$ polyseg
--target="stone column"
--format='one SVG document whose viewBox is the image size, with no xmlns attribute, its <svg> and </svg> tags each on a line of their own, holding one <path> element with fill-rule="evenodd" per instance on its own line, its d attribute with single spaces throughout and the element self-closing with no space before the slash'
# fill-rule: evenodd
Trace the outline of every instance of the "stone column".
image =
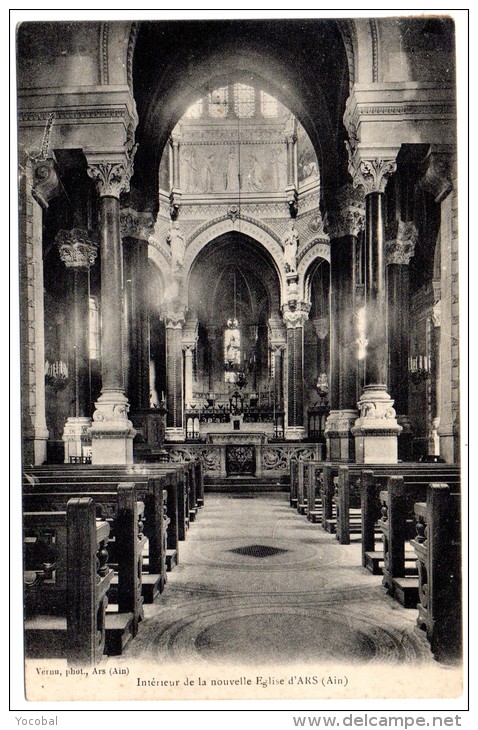
<svg viewBox="0 0 478 730">
<path fill-rule="evenodd" d="M 303 302 L 299 302 L 294 306 L 287 304 L 283 307 L 283 318 L 286 328 L 287 394 L 285 433 L 286 440 L 301 440 L 305 437 L 304 414 L 304 323 L 308 317 L 310 306 Z"/>
<path fill-rule="evenodd" d="M 331 255 L 330 264 L 331 289 L 330 294 L 331 309 L 330 348 L 330 389 L 329 393 L 331 410 L 326 423 L 325 433 L 327 444 L 327 459 L 335 461 L 353 461 L 355 457 L 355 441 L 351 433 L 351 429 L 358 415 L 356 407 L 357 392 L 357 365 L 358 357 L 357 348 L 356 309 L 356 258 L 357 238 L 365 223 L 364 197 L 362 188 L 355 189 L 350 185 L 345 185 L 338 191 L 336 208 L 329 217 L 327 228 L 331 239 L 330 246 Z"/>
<path fill-rule="evenodd" d="M 47 210 L 51 199 L 57 194 L 58 180 L 53 159 L 40 156 L 36 158 L 26 157 L 20 169 L 19 200 L 20 290 L 20 311 L 21 327 L 20 331 L 22 412 L 22 440 L 23 452 L 22 456 L 24 464 L 41 464 L 46 461 L 48 432 L 46 423 L 45 400 L 45 361 L 44 316 L 43 253 L 42 227 L 43 223 L 43 210 Z"/>
<path fill-rule="evenodd" d="M 60 257 L 67 269 L 68 307 L 68 361 L 70 409 L 62 437 L 65 445 L 64 462 L 69 463 L 71 457 L 83 457 L 85 447 L 91 447 L 90 355 L 89 346 L 89 270 L 97 257 L 98 235 L 88 230 L 76 228 L 69 231 L 61 230 L 56 237 Z"/>
<path fill-rule="evenodd" d="M 418 239 L 418 232 L 413 222 L 398 221 L 396 238 L 386 242 L 386 250 L 388 305 L 388 382 L 390 390 L 394 397 L 394 406 L 397 413 L 397 420 L 403 429 L 398 440 L 398 457 L 403 461 L 410 461 L 412 457 L 412 437 L 411 426 L 408 414 L 408 371 L 409 349 L 409 263 L 414 254 L 416 243 Z"/>
<path fill-rule="evenodd" d="M 147 212 L 138 212 L 130 208 L 125 208 L 120 211 L 121 234 L 123 239 L 123 253 L 124 263 L 127 367 L 126 371 L 127 395 L 130 404 L 132 421 L 135 422 L 135 415 L 150 408 L 149 317 L 148 285 L 149 279 L 148 254 L 148 240 L 154 229 L 154 220 L 152 214 Z"/>
<path fill-rule="evenodd" d="M 432 382 L 432 417 L 431 430 L 429 440 L 429 453 L 440 455 L 440 438 L 438 432 L 440 424 L 440 407 L 441 375 L 440 359 L 441 339 L 441 303 L 439 287 L 435 288 L 435 302 L 432 313 L 433 340 L 431 370 Z"/>
<path fill-rule="evenodd" d="M 384 219 L 383 200 L 387 178 L 396 171 L 396 160 L 376 158 L 369 160 L 360 159 L 356 165 L 351 164 L 349 169 L 353 177 L 354 186 L 360 184 L 364 187 L 366 216 L 365 231 L 365 298 L 364 321 L 365 349 L 365 386 L 358 403 L 359 415 L 352 430 L 355 440 L 355 458 L 358 463 L 396 463 L 398 458 L 397 440 L 401 429 L 397 422 L 392 400 L 387 391 L 387 331 L 385 271 Z"/>
<path fill-rule="evenodd" d="M 96 181 L 98 193 L 100 197 L 99 220 L 101 263 L 101 304 L 102 326 L 101 353 L 102 383 L 101 395 L 96 403 L 91 431 L 93 464 L 125 464 L 133 462 L 132 442 L 136 432 L 128 418 L 129 404 L 125 394 L 124 361 L 122 268 L 122 249 L 120 231 L 120 192 L 129 190 L 129 183 L 133 170 L 134 147 L 133 154 L 109 154 L 88 156 L 88 174 Z"/>
<path fill-rule="evenodd" d="M 187 408 L 193 400 L 193 366 L 194 352 L 197 345 L 199 321 L 195 318 L 186 320 L 183 328 L 182 337 L 182 346 L 184 353 L 184 361 L 185 365 L 184 372 L 184 407 Z"/>
<path fill-rule="evenodd" d="M 184 311 L 173 311 L 166 314 L 165 324 L 166 328 L 166 386 L 167 392 L 166 396 L 167 414 L 165 437 L 167 441 L 184 441 L 183 408 L 183 365 L 182 332 L 184 321 Z"/>
</svg>

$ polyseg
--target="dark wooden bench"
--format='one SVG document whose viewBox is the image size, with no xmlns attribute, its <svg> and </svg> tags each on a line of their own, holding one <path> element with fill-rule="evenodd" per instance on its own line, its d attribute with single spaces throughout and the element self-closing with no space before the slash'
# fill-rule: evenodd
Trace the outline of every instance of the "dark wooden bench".
<svg viewBox="0 0 478 730">
<path fill-rule="evenodd" d="M 93 666 L 99 663 L 104 653 L 106 638 L 106 618 L 107 596 L 113 577 L 113 570 L 108 567 L 108 553 L 106 547 L 110 531 L 109 523 L 97 521 L 95 505 L 92 499 L 85 496 L 68 500 L 66 511 L 58 512 L 23 512 L 24 553 L 24 605 L 25 649 L 26 655 L 35 657 L 44 656 L 66 658 L 69 665 L 74 667 Z"/>
<path fill-rule="evenodd" d="M 410 541 L 415 537 L 414 509 L 416 501 L 425 501 L 428 488 L 427 483 L 405 481 L 403 476 L 393 476 L 388 478 L 387 489 L 380 492 L 381 508 L 382 513 L 379 524 L 382 533 L 383 553 L 383 572 L 382 585 L 386 588 L 388 593 L 394 597 L 405 607 L 416 608 L 418 601 L 418 590 L 419 586 L 418 575 L 415 564 L 413 570 L 406 570 L 406 545 L 410 545 L 410 552 L 415 558 Z M 460 485 L 454 485 L 459 490 Z"/>
<path fill-rule="evenodd" d="M 435 657 L 438 661 L 454 663 L 462 659 L 462 590 L 461 567 L 461 495 L 451 491 L 450 485 L 441 483 L 431 483 L 427 489 L 426 502 L 419 502 L 414 505 L 416 525 L 416 536 L 410 541 L 416 555 L 419 580 L 418 591 L 419 597 L 417 625 L 424 629 Z"/>
<path fill-rule="evenodd" d="M 78 499 L 87 498 L 93 502 L 96 516 L 108 523 L 110 528 L 110 537 L 108 543 L 109 563 L 115 570 L 108 595 L 109 605 L 106 617 L 106 654 L 121 654 L 123 648 L 137 634 L 139 621 L 143 618 L 143 556 L 146 538 L 143 532 L 144 504 L 138 500 L 135 485 L 131 483 L 117 485 L 117 491 L 101 492 L 97 490 L 89 491 L 83 488 L 79 494 L 71 490 L 67 492 L 36 492 L 32 494 L 24 494 L 24 507 L 28 510 L 40 506 L 51 513 L 62 510 L 72 498 Z M 151 574 L 151 580 L 145 595 L 159 595 L 159 576 Z"/>
<path fill-rule="evenodd" d="M 307 520 L 314 523 L 320 522 L 322 517 L 322 501 L 320 495 L 320 489 L 322 476 L 323 462 L 314 460 L 307 462 L 308 466 L 305 472 L 306 508 L 306 512 Z"/>
<path fill-rule="evenodd" d="M 378 524 L 381 514 L 380 492 L 386 488 L 388 477 L 398 472 L 382 466 L 374 469 L 362 469 L 357 481 L 360 490 L 362 547 L 362 565 L 375 575 L 382 575 L 383 554 L 382 545 L 378 550 L 376 544 L 378 537 L 381 541 L 381 532 Z M 431 464 L 419 464 L 412 468 L 408 465 L 401 472 L 406 482 L 422 483 L 426 484 L 447 479 L 450 483 L 459 484 L 460 480 L 460 469 L 455 465 Z M 414 562 L 413 551 L 406 553 L 406 562 Z"/>
<path fill-rule="evenodd" d="M 41 489 L 48 491 L 58 491 L 62 485 L 71 490 L 76 484 L 80 490 L 83 484 L 87 489 L 115 491 L 117 484 L 134 480 L 139 496 L 145 503 L 145 533 L 148 537 L 150 558 L 149 569 L 151 573 L 162 573 L 163 512 L 165 507 L 169 521 L 167 535 L 166 561 L 168 570 L 172 569 L 179 560 L 179 539 L 185 539 L 187 529 L 185 511 L 186 500 L 184 495 L 185 485 L 181 470 L 172 469 L 149 477 L 150 472 L 139 472 L 131 473 L 124 469 L 113 468 L 97 470 L 96 467 L 67 469 L 59 467 L 47 469 L 29 469 L 24 472 L 23 489 L 30 492 Z M 166 503 L 162 497 L 166 491 Z"/>
<path fill-rule="evenodd" d="M 298 460 L 293 458 L 290 461 L 290 506 L 297 509 L 298 476 Z"/>
</svg>

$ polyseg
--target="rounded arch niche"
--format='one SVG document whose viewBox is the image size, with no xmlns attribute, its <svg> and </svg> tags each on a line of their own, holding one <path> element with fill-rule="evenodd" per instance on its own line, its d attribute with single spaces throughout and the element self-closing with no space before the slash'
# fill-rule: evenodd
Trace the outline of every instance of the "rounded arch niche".
<svg viewBox="0 0 478 730">
<path fill-rule="evenodd" d="M 244 390 L 253 396 L 267 393 L 270 387 L 270 362 L 269 321 L 272 316 L 277 316 L 280 306 L 280 285 L 278 273 L 270 255 L 258 242 L 241 232 L 233 231 L 221 235 L 202 247 L 189 270 L 188 285 L 189 317 L 197 320 L 198 336 L 196 359 L 196 390 L 201 393 L 213 392 L 217 398 L 224 397 L 237 388 L 238 376 L 247 382 Z"/>
</svg>

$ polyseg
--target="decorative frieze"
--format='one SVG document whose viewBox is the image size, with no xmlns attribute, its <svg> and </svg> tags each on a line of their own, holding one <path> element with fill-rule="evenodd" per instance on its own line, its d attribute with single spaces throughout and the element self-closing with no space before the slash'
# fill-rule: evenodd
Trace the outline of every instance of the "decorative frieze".
<svg viewBox="0 0 478 730">
<path fill-rule="evenodd" d="M 89 269 L 94 263 L 97 256 L 99 241 L 98 233 L 80 228 L 74 228 L 69 231 L 65 230 L 60 230 L 57 234 L 55 241 L 58 247 L 60 258 L 67 268 L 78 269 Z"/>
</svg>

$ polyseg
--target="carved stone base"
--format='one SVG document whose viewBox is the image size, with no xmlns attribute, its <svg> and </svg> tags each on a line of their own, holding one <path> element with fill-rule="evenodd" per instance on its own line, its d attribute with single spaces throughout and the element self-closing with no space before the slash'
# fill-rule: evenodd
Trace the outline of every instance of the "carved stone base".
<svg viewBox="0 0 478 730">
<path fill-rule="evenodd" d="M 331 411 L 327 419 L 324 435 L 325 435 L 327 444 L 327 460 L 334 461 L 353 462 L 355 459 L 355 440 L 352 435 L 351 430 L 355 423 L 358 414 L 356 410 L 351 409 Z"/>
<path fill-rule="evenodd" d="M 70 463 L 70 457 L 82 457 L 86 455 L 86 449 L 89 453 L 91 449 L 91 428 L 92 422 L 90 417 L 69 417 L 66 421 L 62 438 L 64 445 L 64 463 Z"/>
<path fill-rule="evenodd" d="M 301 426 L 297 426 L 293 427 L 285 427 L 285 441 L 299 441 L 305 439 L 305 427 Z"/>
<path fill-rule="evenodd" d="M 95 404 L 96 409 L 93 415 L 93 423 L 90 430 L 92 446 L 92 464 L 107 464 L 116 465 L 133 463 L 133 439 L 136 433 L 131 422 L 127 417 L 129 407 L 128 402 L 123 393 L 119 392 L 108 392 L 101 395 Z"/>
<path fill-rule="evenodd" d="M 183 428 L 173 427 L 166 427 L 165 432 L 165 442 L 185 442 L 185 432 Z"/>
<path fill-rule="evenodd" d="M 393 405 L 394 401 L 389 396 L 384 385 L 380 384 L 366 386 L 357 405 L 359 409 L 359 417 L 356 421 L 351 431 L 355 439 L 355 459 L 357 463 L 369 464 L 371 463 L 394 464 L 398 462 L 398 436 L 403 429 L 397 422 L 396 415 Z"/>
</svg>

